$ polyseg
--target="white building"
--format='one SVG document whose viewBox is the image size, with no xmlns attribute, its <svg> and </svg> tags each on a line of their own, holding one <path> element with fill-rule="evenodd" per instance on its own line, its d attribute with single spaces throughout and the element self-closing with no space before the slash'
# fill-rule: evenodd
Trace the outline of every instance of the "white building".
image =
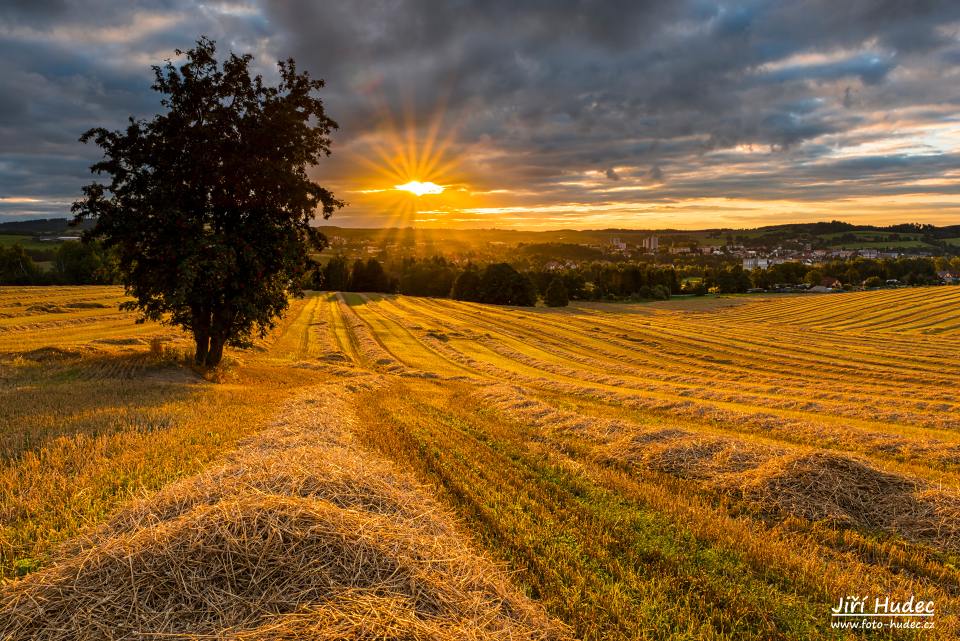
<svg viewBox="0 0 960 641">
<path fill-rule="evenodd" d="M 742 266 L 744 270 L 750 270 L 757 268 L 765 269 L 769 267 L 770 263 L 769 258 L 755 257 L 745 257 L 742 262 Z"/>
<path fill-rule="evenodd" d="M 654 235 L 643 239 L 642 246 L 645 252 L 652 253 L 656 253 L 659 248 L 659 241 L 658 236 Z"/>
</svg>

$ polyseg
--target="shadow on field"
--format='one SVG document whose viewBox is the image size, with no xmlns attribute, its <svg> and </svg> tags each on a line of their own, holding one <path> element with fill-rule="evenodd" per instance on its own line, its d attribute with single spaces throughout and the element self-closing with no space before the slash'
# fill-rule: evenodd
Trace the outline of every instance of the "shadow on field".
<svg viewBox="0 0 960 641">
<path fill-rule="evenodd" d="M 196 393 L 203 379 L 190 369 L 171 359 L 163 359 L 141 349 L 119 352 L 53 347 L 43 347 L 20 353 L 0 353 L 0 460 L 8 461 L 20 458 L 26 451 L 38 451 L 55 438 L 82 435 L 89 437 L 132 430 L 150 432 L 171 427 L 173 423 L 162 406 L 185 400 Z"/>
</svg>

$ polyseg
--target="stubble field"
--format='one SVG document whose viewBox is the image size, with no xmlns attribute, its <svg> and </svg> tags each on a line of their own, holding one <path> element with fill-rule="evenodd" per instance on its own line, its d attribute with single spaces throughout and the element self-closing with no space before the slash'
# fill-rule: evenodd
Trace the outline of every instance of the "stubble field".
<svg viewBox="0 0 960 641">
<path fill-rule="evenodd" d="M 0 288 L 0 553 L 6 585 L 0 620 L 26 622 L 25 599 L 64 590 L 56 572 L 138 530 L 157 526 L 129 516 L 157 510 L 157 497 L 191 493 L 182 484 L 269 439 L 283 408 L 334 396 L 329 412 L 352 420 L 324 429 L 349 436 L 350 456 L 371 458 L 410 478 L 412 503 L 432 502 L 477 567 L 515 607 L 496 616 L 451 606 L 458 622 L 483 621 L 581 638 L 798 639 L 841 638 L 857 634 L 831 628 L 830 607 L 847 594 L 935 601 L 934 630 L 877 633 L 879 637 L 945 639 L 960 635 L 960 400 L 956 391 L 960 368 L 954 345 L 960 332 L 960 288 L 942 287 L 799 297 L 692 299 L 640 305 L 579 304 L 562 310 L 501 308 L 451 301 L 375 295 L 318 293 L 296 302 L 274 333 L 252 350 L 238 353 L 213 383 L 177 363 L 188 342 L 176 332 L 115 311 L 123 292 L 109 288 Z M 210 623 L 206 631 L 260 630 L 264 622 L 251 613 Z M 166 634 L 200 624 L 172 621 L 142 618 Z M 277 512 L 245 495 L 231 499 L 249 511 Z M 508 580 L 487 562 L 486 555 L 511 572 Z M 269 491 L 290 502 L 290 484 Z M 365 612 L 407 612 L 367 603 Z M 214 575 L 225 555 L 211 554 Z M 175 518 L 201 518 L 181 510 Z"/>
</svg>

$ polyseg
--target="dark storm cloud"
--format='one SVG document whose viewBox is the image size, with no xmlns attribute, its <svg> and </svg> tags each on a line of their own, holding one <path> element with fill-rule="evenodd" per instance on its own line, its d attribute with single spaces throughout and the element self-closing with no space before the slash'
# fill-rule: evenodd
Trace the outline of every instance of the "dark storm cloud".
<svg viewBox="0 0 960 641">
<path fill-rule="evenodd" d="M 85 168 L 97 154 L 75 143 L 80 132 L 93 125 L 121 126 L 128 115 L 146 115 L 156 108 L 148 66 L 207 33 L 224 48 L 254 52 L 266 71 L 274 58 L 290 56 L 329 84 L 324 94 L 331 115 L 342 125 L 336 139 L 338 152 L 360 151 L 384 129 L 385 112 L 426 131 L 439 110 L 457 135 L 448 152 L 459 155 L 476 188 L 515 191 L 523 204 L 598 203 L 627 198 L 654 200 L 722 197 L 823 199 L 861 196 L 913 189 L 906 182 L 949 180 L 958 139 L 924 133 L 922 143 L 891 138 L 890 131 L 933 127 L 949 121 L 960 98 L 955 72 L 960 55 L 960 3 L 882 0 L 717 3 L 713 2 L 548 0 L 519 3 L 505 0 L 250 2 L 14 0 L 0 7 L 0 216 L 17 212 L 14 197 L 68 202 L 87 178 Z M 349 153 L 335 153 L 333 161 L 317 171 L 342 191 L 351 189 Z M 377 223 L 360 205 L 341 214 L 343 220 Z M 954 193 L 951 186 L 928 187 L 929 193 Z"/>
</svg>

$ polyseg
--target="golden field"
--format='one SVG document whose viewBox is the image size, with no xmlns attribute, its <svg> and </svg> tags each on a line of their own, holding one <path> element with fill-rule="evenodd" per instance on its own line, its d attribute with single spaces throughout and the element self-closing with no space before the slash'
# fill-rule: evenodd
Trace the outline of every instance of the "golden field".
<svg viewBox="0 0 960 641">
<path fill-rule="evenodd" d="M 115 309 L 123 294 L 116 288 L 0 288 L 0 566 L 5 577 L 0 629 L 21 635 L 61 611 L 44 638 L 61 638 L 53 630 L 92 629 L 69 617 L 98 603 L 106 626 L 129 620 L 133 630 L 243 638 L 321 638 L 322 629 L 362 637 L 347 621 L 360 621 L 403 638 L 468 638 L 573 636 L 586 639 L 814 639 L 856 636 L 830 627 L 830 607 L 846 594 L 935 601 L 935 629 L 884 634 L 892 638 L 950 639 L 960 635 L 960 402 L 959 394 L 960 287 L 918 288 L 830 295 L 704 298 L 645 304 L 577 304 L 565 309 L 516 309 L 398 296 L 316 293 L 296 302 L 272 334 L 206 380 L 181 364 L 187 337 Z M 262 562 L 249 542 L 272 538 L 297 542 L 288 550 L 268 546 Z M 207 617 L 172 614 L 205 595 Z M 129 596 L 152 585 L 164 586 L 160 596 Z M 348 535 L 358 529 L 375 533 L 362 541 Z M 423 579 L 394 582 L 397 571 Z"/>
</svg>

